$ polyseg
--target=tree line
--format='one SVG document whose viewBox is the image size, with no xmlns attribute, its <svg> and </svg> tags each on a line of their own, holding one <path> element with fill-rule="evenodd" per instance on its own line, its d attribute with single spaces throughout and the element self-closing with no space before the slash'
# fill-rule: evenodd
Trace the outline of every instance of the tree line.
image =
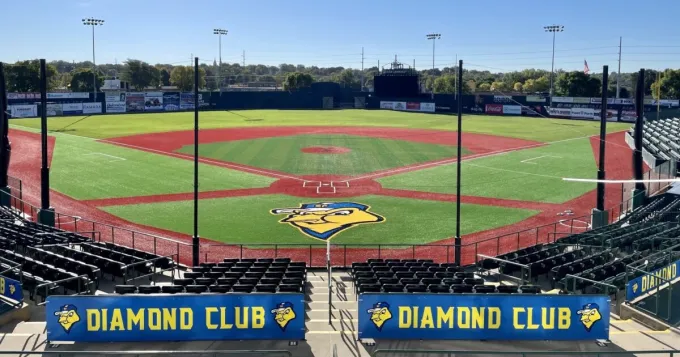
<svg viewBox="0 0 680 357">
<path fill-rule="evenodd" d="M 309 86 L 313 82 L 337 82 L 342 86 L 358 90 L 373 87 L 373 77 L 379 73 L 378 67 L 368 67 L 364 71 L 342 67 L 324 67 L 284 64 L 273 66 L 257 64 L 243 66 L 237 63 L 199 64 L 199 88 L 212 91 L 224 86 L 246 86 L 281 87 L 287 90 L 294 90 Z M 193 67 L 173 64 L 152 64 L 136 59 L 129 59 L 119 64 L 101 64 L 94 67 L 91 61 L 78 62 L 54 61 L 47 64 L 48 88 L 83 92 L 93 91 L 94 86 L 101 87 L 103 80 L 117 78 L 129 83 L 134 90 L 142 91 L 147 89 L 174 86 L 183 91 L 193 90 Z M 477 70 L 463 70 L 463 93 L 502 93 L 547 94 L 550 86 L 550 71 L 533 68 L 503 73 Z M 554 75 L 554 91 L 556 96 L 597 97 L 601 95 L 601 74 L 586 74 L 581 71 L 568 71 L 557 70 Z M 9 92 L 34 92 L 39 90 L 39 60 L 26 60 L 5 66 Z M 668 69 L 661 72 L 649 69 L 645 73 L 644 84 L 645 96 L 668 98 L 680 98 L 680 70 Z M 445 67 L 418 71 L 423 91 L 438 93 L 456 93 L 457 67 Z M 616 81 L 620 76 L 620 97 L 625 98 L 634 97 L 638 73 L 614 73 L 609 76 L 608 96 L 616 96 Z"/>
</svg>

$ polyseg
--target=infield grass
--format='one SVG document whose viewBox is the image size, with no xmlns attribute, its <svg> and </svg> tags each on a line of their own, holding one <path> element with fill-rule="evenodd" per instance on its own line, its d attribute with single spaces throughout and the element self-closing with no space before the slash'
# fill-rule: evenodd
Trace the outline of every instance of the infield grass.
<svg viewBox="0 0 680 357">
<path fill-rule="evenodd" d="M 293 126 L 366 126 L 435 129 L 453 131 L 457 129 L 457 118 L 453 115 L 415 113 L 380 110 L 346 109 L 348 110 L 252 110 L 230 111 L 204 111 L 200 113 L 200 127 L 204 129 L 234 127 Z M 174 113 L 156 113 L 60 117 L 49 118 L 48 129 L 52 131 L 58 131 L 95 138 L 109 138 L 144 133 L 189 130 L 193 129 L 193 112 L 178 112 Z M 547 142 L 599 134 L 599 122 L 541 118 L 474 115 L 465 115 L 463 119 L 463 132 L 495 135 Z M 11 120 L 10 124 L 24 126 L 40 129 L 40 119 Z M 621 123 L 608 123 L 608 132 L 615 132 L 630 128 L 631 124 Z"/>
<path fill-rule="evenodd" d="M 253 196 L 201 200 L 199 206 L 199 225 L 201 237 L 228 243 L 241 244 L 311 244 L 318 244 L 322 241 L 305 236 L 292 226 L 278 222 L 286 216 L 270 214 L 271 209 L 298 207 L 299 203 L 334 202 L 337 198 L 304 199 L 282 195 Z M 419 200 L 368 195 L 355 198 L 343 198 L 342 201 L 351 201 L 371 205 L 370 211 L 385 217 L 385 222 L 359 225 L 344 231 L 332 238 L 332 242 L 338 244 L 422 244 L 450 238 L 455 230 L 455 203 Z M 187 234 L 192 234 L 192 200 L 160 203 L 103 207 L 103 210 L 133 222 Z M 537 213 L 537 211 L 465 204 L 462 207 L 461 232 L 466 234 L 516 223 Z"/>
</svg>

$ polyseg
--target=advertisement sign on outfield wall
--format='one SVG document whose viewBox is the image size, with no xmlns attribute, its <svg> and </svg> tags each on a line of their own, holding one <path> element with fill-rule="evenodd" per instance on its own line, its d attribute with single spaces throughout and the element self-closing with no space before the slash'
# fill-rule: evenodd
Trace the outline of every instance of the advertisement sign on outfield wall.
<svg viewBox="0 0 680 357">
<path fill-rule="evenodd" d="M 625 110 L 621 112 L 621 121 L 628 122 L 636 122 L 637 118 L 637 113 L 634 111 L 625 111 Z"/>
<path fill-rule="evenodd" d="M 147 92 L 144 96 L 144 111 L 163 111 L 163 92 Z"/>
<path fill-rule="evenodd" d="M 164 93 L 163 96 L 163 109 L 166 111 L 176 111 L 180 109 L 180 94 L 178 93 Z"/>
<path fill-rule="evenodd" d="M 61 103 L 48 103 L 46 107 L 47 109 L 47 113 L 46 111 L 47 116 L 62 116 L 63 114 L 63 108 Z"/>
<path fill-rule="evenodd" d="M 105 95 L 105 102 L 125 102 L 126 100 L 126 93 L 124 92 L 106 92 Z"/>
<path fill-rule="evenodd" d="M 33 104 L 31 105 L 12 105 L 8 106 L 8 109 L 12 118 L 37 117 L 37 105 Z"/>
<path fill-rule="evenodd" d="M 571 116 L 571 108 L 560 108 L 546 107 L 550 116 L 554 116 L 569 117 Z"/>
<path fill-rule="evenodd" d="M 127 93 L 126 100 L 126 112 L 140 112 L 144 111 L 145 103 L 145 93 L 137 93 L 133 92 L 131 93 Z"/>
<path fill-rule="evenodd" d="M 423 112 L 435 112 L 436 110 L 436 108 L 435 103 L 420 103 L 420 111 Z"/>
<path fill-rule="evenodd" d="M 14 92 L 16 93 L 7 93 L 7 99 L 10 100 L 39 99 L 40 99 L 40 93 L 18 93 Z"/>
<path fill-rule="evenodd" d="M 406 105 L 406 110 L 411 111 L 420 111 L 420 103 L 418 102 L 407 102 Z"/>
<path fill-rule="evenodd" d="M 512 102 L 512 98 L 511 96 L 495 95 L 494 94 L 493 101 L 496 103 L 508 103 Z"/>
<path fill-rule="evenodd" d="M 90 93 L 86 92 L 65 92 L 63 93 L 47 93 L 47 99 L 89 99 L 90 97 Z"/>
<path fill-rule="evenodd" d="M 95 103 L 83 103 L 82 106 L 82 110 L 83 114 L 97 114 L 102 113 L 102 104 L 98 102 L 93 102 Z"/>
<path fill-rule="evenodd" d="M 591 102 L 591 98 L 589 97 L 574 97 L 572 103 L 584 104 L 588 104 Z"/>
<path fill-rule="evenodd" d="M 521 115 L 522 111 L 521 106 L 517 105 L 503 105 L 502 108 L 502 112 L 503 114 L 516 115 Z"/>
<path fill-rule="evenodd" d="M 82 114 L 83 112 L 83 103 L 64 103 L 63 106 L 63 114 L 66 115 L 71 115 Z"/>
<path fill-rule="evenodd" d="M 544 97 L 532 95 L 528 95 L 526 96 L 526 100 L 527 102 L 536 103 L 544 103 L 546 102 L 546 98 Z"/>
<path fill-rule="evenodd" d="M 594 109 L 590 108 L 571 108 L 571 117 L 575 119 L 593 119 L 594 113 Z"/>
<path fill-rule="evenodd" d="M 485 108 L 485 112 L 488 114 L 503 114 L 503 105 L 499 104 L 486 104 Z"/>
<path fill-rule="evenodd" d="M 394 102 L 394 110 L 406 110 L 406 102 Z"/>
<path fill-rule="evenodd" d="M 572 97 L 553 97 L 552 102 L 559 103 L 573 103 L 574 98 Z"/>
<path fill-rule="evenodd" d="M 388 101 L 380 101 L 380 108 L 383 109 L 394 109 L 394 102 Z"/>
<path fill-rule="evenodd" d="M 120 102 L 106 102 L 106 113 L 125 113 L 126 111 L 126 102 L 122 101 L 118 101 Z"/>
</svg>

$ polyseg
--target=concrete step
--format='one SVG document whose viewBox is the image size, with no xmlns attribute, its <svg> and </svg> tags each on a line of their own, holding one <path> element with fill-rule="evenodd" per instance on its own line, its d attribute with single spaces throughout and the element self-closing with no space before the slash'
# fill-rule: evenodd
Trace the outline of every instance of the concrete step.
<svg viewBox="0 0 680 357">
<path fill-rule="evenodd" d="M 9 334 L 0 334 L 0 351 L 43 351 L 46 347 L 46 334 L 15 333 Z M 3 357 L 8 356 L 12 356 L 10 355 L 3 355 Z"/>
<path fill-rule="evenodd" d="M 11 324 L 7 326 L 3 326 L 0 331 L 7 333 L 18 334 L 46 334 L 46 321 L 29 321 L 27 322 L 20 322 L 13 326 Z"/>
<path fill-rule="evenodd" d="M 326 319 L 312 320 L 306 322 L 305 325 L 308 331 L 358 331 L 357 322 L 356 320 L 346 320 L 335 319 L 331 320 L 331 324 L 329 325 L 327 317 Z"/>
<path fill-rule="evenodd" d="M 347 309 L 357 309 L 358 302 L 354 301 L 337 301 L 335 300 L 331 302 L 334 309 L 338 309 L 342 310 Z M 324 309 L 328 309 L 328 300 L 324 301 L 313 301 L 307 303 L 308 309 L 306 310 Z"/>
<path fill-rule="evenodd" d="M 347 310 L 332 310 L 332 319 L 352 320 L 357 318 L 357 309 L 349 309 Z M 321 320 L 328 321 L 328 309 L 318 309 L 313 311 L 306 311 L 306 320 Z"/>
</svg>

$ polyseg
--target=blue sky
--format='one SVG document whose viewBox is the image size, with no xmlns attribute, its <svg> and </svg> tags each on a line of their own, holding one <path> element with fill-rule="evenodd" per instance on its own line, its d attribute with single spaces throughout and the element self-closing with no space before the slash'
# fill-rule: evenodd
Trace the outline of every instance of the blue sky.
<svg viewBox="0 0 680 357">
<path fill-rule="evenodd" d="M 361 47 L 365 50 L 365 66 L 385 65 L 397 55 L 400 61 L 411 64 L 416 60 L 416 68 L 430 68 L 432 64 L 432 42 L 426 40 L 425 35 L 431 32 L 442 33 L 442 38 L 436 42 L 436 67 L 451 66 L 457 57 L 464 60 L 466 68 L 505 71 L 532 67 L 550 69 L 552 36 L 542 30 L 545 25 L 560 24 L 565 26 L 565 32 L 556 34 L 556 68 L 581 71 L 585 58 L 594 73 L 606 64 L 616 71 L 619 35 L 623 37 L 622 71 L 635 71 L 641 67 L 656 68 L 678 67 L 680 60 L 680 33 L 677 29 L 677 16 L 680 11 L 680 0 L 654 0 L 644 3 L 627 0 L 561 0 L 517 0 L 513 1 L 495 0 L 342 0 L 202 0 L 198 1 L 154 0 L 33 0 L 29 2 L 3 1 L 0 25 L 0 61 L 13 62 L 20 59 L 39 58 L 82 61 L 92 59 L 91 29 L 80 24 L 83 17 L 104 18 L 106 25 L 96 28 L 96 63 L 123 61 L 131 57 L 153 63 L 190 64 L 191 54 L 211 63 L 218 55 L 218 37 L 211 32 L 216 27 L 227 29 L 230 33 L 222 39 L 222 59 L 226 62 L 242 62 L 241 53 L 245 50 L 247 64 L 277 65 L 283 63 L 361 68 Z"/>
</svg>

